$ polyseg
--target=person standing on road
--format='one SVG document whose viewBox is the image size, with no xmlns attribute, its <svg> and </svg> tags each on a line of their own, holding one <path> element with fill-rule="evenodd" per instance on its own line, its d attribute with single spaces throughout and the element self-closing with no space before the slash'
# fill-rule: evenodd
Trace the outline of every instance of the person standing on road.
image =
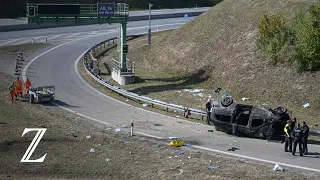
<svg viewBox="0 0 320 180">
<path fill-rule="evenodd" d="M 29 89 L 30 87 L 31 89 L 31 83 L 29 79 L 27 78 L 25 82 L 24 83 L 24 94 L 28 94 L 27 93 Z"/>
<path fill-rule="evenodd" d="M 211 101 L 210 103 L 211 99 L 212 98 L 209 98 L 205 106 L 206 106 L 207 121 L 207 124 L 209 124 L 211 112 L 210 111 L 212 106 L 211 105 Z"/>
<path fill-rule="evenodd" d="M 298 124 L 298 127 L 293 130 L 293 134 L 294 138 L 293 148 L 292 155 L 296 156 L 295 155 L 296 149 L 297 144 L 299 144 L 299 150 L 300 156 L 303 156 L 302 145 L 302 131 L 300 127 L 300 124 Z"/>
<path fill-rule="evenodd" d="M 10 94 L 10 101 L 12 102 L 17 99 L 17 93 L 16 95 L 15 85 L 13 81 L 9 88 Z"/>
<path fill-rule="evenodd" d="M 16 85 L 15 89 L 16 87 L 16 91 L 17 97 L 19 94 L 21 98 L 22 96 L 22 90 L 21 85 L 22 85 L 20 80 L 18 76 L 17 79 L 15 81 L 15 87 Z"/>
<path fill-rule="evenodd" d="M 284 129 L 285 135 L 285 152 L 292 152 L 292 145 L 291 130 L 292 132 L 291 127 L 291 120 L 287 120 L 287 124 L 286 124 Z M 288 149 L 289 146 L 289 151 Z"/>
<path fill-rule="evenodd" d="M 307 122 L 303 121 L 302 132 L 303 136 L 302 134 L 303 151 L 303 153 L 305 156 L 308 152 L 307 144 L 308 144 L 309 128 L 306 123 Z"/>
</svg>

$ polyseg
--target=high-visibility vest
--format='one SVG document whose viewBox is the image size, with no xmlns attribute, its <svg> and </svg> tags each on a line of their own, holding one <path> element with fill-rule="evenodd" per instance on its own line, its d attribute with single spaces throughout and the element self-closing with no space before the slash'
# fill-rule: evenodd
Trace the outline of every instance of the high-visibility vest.
<svg viewBox="0 0 320 180">
<path fill-rule="evenodd" d="M 24 87 L 28 89 L 31 85 L 31 82 L 27 80 L 27 81 L 24 82 Z"/>
<path fill-rule="evenodd" d="M 9 89 L 11 92 L 15 91 L 15 88 L 13 83 L 12 83 L 9 88 Z"/>
<path fill-rule="evenodd" d="M 284 132 L 287 132 L 287 128 L 288 126 L 290 130 L 290 125 L 288 124 L 286 124 L 284 128 Z"/>
<path fill-rule="evenodd" d="M 15 83 L 18 88 L 20 86 L 21 88 L 21 82 L 18 78 L 17 80 L 16 78 Z"/>
</svg>

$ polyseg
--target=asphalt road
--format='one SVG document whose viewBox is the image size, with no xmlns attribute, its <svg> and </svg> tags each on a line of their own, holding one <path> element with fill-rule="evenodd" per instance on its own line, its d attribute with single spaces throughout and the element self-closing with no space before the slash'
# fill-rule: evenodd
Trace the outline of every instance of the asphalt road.
<svg viewBox="0 0 320 180">
<path fill-rule="evenodd" d="M 166 9 L 156 10 L 152 10 L 152 15 L 168 14 L 173 13 L 180 13 L 193 12 L 197 12 L 207 10 L 211 8 L 209 7 L 203 7 L 201 8 L 190 8 L 172 9 Z M 5 26 L 20 25 L 27 24 L 28 22 L 26 18 L 18 18 L 14 19 L 0 19 L 0 26 Z M 143 11 L 130 11 L 129 16 L 138 16 L 149 15 L 149 11 L 147 10 Z"/>
<path fill-rule="evenodd" d="M 132 119 L 135 123 L 135 131 L 161 138 L 167 139 L 171 136 L 175 136 L 192 142 L 194 148 L 199 148 L 226 154 L 236 155 L 245 158 L 272 163 L 278 163 L 287 166 L 316 171 L 320 172 L 319 159 L 320 146 L 309 146 L 309 151 L 314 154 L 304 157 L 294 156 L 284 152 L 283 144 L 268 142 L 263 140 L 233 137 L 220 132 L 209 133 L 208 130 L 214 128 L 211 126 L 202 125 L 173 118 L 147 111 L 137 107 L 133 107 L 108 97 L 98 92 L 89 86 L 79 75 L 76 68 L 77 61 L 82 54 L 96 43 L 105 39 L 117 36 L 117 31 L 104 31 L 103 34 L 97 34 L 80 39 L 76 39 L 65 42 L 61 42 L 53 45 L 55 49 L 50 49 L 34 58 L 28 59 L 30 67 L 25 74 L 29 77 L 34 86 L 51 85 L 55 85 L 56 89 L 56 103 L 70 110 L 87 116 L 95 120 L 120 126 L 125 124 L 129 126 Z M 147 32 L 147 22 L 133 22 L 128 30 L 128 34 L 134 34 Z M 183 24 L 163 25 L 160 30 L 171 28 L 177 28 Z M 237 146 L 241 149 L 234 152 L 228 152 L 227 149 L 233 146 Z M 160 24 L 167 24 L 170 19 L 157 21 Z M 163 125 L 161 126 L 154 126 L 155 123 Z"/>
</svg>

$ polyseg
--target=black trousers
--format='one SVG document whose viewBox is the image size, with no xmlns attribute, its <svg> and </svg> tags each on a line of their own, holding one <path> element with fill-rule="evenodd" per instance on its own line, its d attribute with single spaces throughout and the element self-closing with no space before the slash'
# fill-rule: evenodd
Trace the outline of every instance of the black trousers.
<svg viewBox="0 0 320 180">
<path fill-rule="evenodd" d="M 302 139 L 303 149 L 304 154 L 307 154 L 308 150 L 307 146 L 308 142 L 308 138 L 307 137 L 303 137 Z"/>
<path fill-rule="evenodd" d="M 207 112 L 207 124 L 209 124 L 211 112 Z"/>
<path fill-rule="evenodd" d="M 296 151 L 296 146 L 299 145 L 299 151 L 300 155 L 303 155 L 302 146 L 302 138 L 294 138 L 293 147 L 292 155 L 293 154 L 294 155 Z"/>
<path fill-rule="evenodd" d="M 285 136 L 285 148 L 284 146 L 285 150 L 286 151 L 290 151 L 291 153 L 292 149 L 292 138 L 290 137 Z M 288 148 L 289 146 L 289 150 Z"/>
</svg>

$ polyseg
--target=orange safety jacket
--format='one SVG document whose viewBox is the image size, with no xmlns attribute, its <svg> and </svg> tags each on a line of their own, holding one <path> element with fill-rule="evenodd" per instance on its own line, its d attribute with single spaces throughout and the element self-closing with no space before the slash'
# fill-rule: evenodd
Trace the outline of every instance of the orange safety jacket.
<svg viewBox="0 0 320 180">
<path fill-rule="evenodd" d="M 28 80 L 27 79 L 24 83 L 24 87 L 27 89 L 29 89 L 31 86 L 31 82 Z"/>
</svg>

